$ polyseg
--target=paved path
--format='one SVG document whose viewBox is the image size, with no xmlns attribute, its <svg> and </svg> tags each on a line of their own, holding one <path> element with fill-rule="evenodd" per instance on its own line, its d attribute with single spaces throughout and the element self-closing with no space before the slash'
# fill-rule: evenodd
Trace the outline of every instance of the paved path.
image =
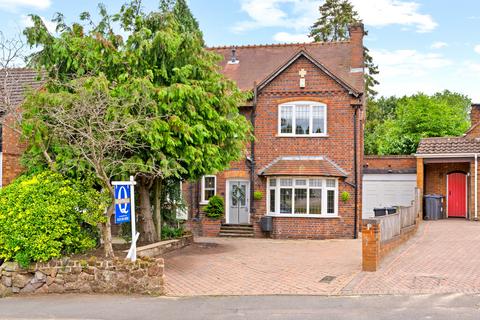
<svg viewBox="0 0 480 320">
<path fill-rule="evenodd" d="M 283 294 L 328 295 L 336 294 L 360 272 L 361 266 L 361 240 L 326 240 L 322 241 L 308 240 L 280 240 L 260 239 L 198 238 L 195 245 L 175 252 L 166 256 L 166 281 L 167 295 L 174 296 L 217 295 L 272 295 Z"/>
<path fill-rule="evenodd" d="M 361 273 L 347 286 L 342 290 L 342 294 L 410 294 L 433 293 L 480 293 L 480 223 L 453 219 L 423 222 L 416 236 L 396 251 L 390 254 L 382 264 L 380 270 L 374 273 Z"/>
<path fill-rule="evenodd" d="M 21 297 L 0 299 L 0 320 L 11 319 L 61 319 L 65 320 L 86 319 L 125 320 L 138 319 L 171 320 L 238 320 L 242 319 L 253 320 L 277 320 L 281 319 L 310 320 L 326 319 L 333 320 L 369 320 L 374 319 L 384 320 L 425 319 L 446 320 L 456 319 L 467 320 L 480 318 L 479 304 L 480 298 L 474 295 L 450 294 L 448 295 L 400 296 L 325 297 L 309 296 L 270 296 L 224 297 L 166 298 L 112 296 L 67 295 L 35 297 Z"/>
</svg>

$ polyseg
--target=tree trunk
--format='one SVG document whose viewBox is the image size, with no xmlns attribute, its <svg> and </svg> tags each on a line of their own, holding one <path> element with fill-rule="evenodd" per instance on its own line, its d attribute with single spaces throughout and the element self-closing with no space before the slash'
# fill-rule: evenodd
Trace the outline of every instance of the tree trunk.
<svg viewBox="0 0 480 320">
<path fill-rule="evenodd" d="M 148 180 L 145 178 L 140 178 L 139 181 L 138 188 L 139 192 L 140 210 L 141 215 L 139 221 L 142 231 L 140 237 L 142 242 L 148 243 L 152 243 L 158 240 L 153 219 L 152 209 L 150 199 L 150 190 Z"/>
<path fill-rule="evenodd" d="M 113 212 L 114 208 L 114 204 L 112 203 L 107 210 L 107 221 L 104 223 L 102 223 L 102 237 L 104 249 L 105 257 L 110 258 L 114 257 L 114 253 L 112 245 L 111 223 L 111 219 Z"/>
<path fill-rule="evenodd" d="M 155 179 L 155 201 L 154 203 L 155 213 L 154 217 L 157 234 L 158 240 L 161 240 L 162 217 L 161 212 L 161 195 L 162 181 L 160 178 L 156 178 L 158 179 Z"/>
</svg>

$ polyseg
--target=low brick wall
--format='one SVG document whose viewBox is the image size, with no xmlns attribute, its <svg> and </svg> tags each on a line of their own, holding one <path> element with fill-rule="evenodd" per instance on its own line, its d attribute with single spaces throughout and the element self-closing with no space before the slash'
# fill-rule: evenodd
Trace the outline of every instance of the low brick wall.
<svg viewBox="0 0 480 320">
<path fill-rule="evenodd" d="M 202 232 L 202 236 L 207 237 L 218 237 L 220 232 L 222 221 L 221 219 L 210 219 L 205 217 L 201 220 Z"/>
<path fill-rule="evenodd" d="M 0 266 L 0 297 L 15 294 L 75 293 L 143 294 L 156 295 L 164 295 L 164 259 L 139 259 L 133 263 L 125 259 L 102 260 L 91 259 L 87 260 L 72 260 L 66 259 L 34 264 L 26 269 L 20 268 L 18 264 L 13 262 L 7 262 Z"/>
<path fill-rule="evenodd" d="M 386 241 L 381 242 L 381 232 L 380 221 L 375 219 L 364 219 L 362 227 L 362 270 L 372 272 L 376 271 L 379 267 L 382 260 L 387 254 L 411 238 L 416 232 L 421 221 L 419 217 L 417 217 L 414 225 L 401 229 L 400 234 Z"/>
<path fill-rule="evenodd" d="M 192 244 L 194 240 L 193 235 L 186 235 L 179 239 L 170 240 L 162 241 L 144 246 L 137 247 L 137 255 L 143 257 L 152 257 L 150 258 L 158 257 L 169 252 L 185 247 Z M 128 250 L 124 251 L 128 253 Z"/>
</svg>

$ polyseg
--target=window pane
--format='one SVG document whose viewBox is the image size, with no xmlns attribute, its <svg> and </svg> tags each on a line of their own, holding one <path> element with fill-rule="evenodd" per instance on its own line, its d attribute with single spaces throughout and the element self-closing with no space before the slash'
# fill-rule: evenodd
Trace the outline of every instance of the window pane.
<svg viewBox="0 0 480 320">
<path fill-rule="evenodd" d="M 320 179 L 310 179 L 309 182 L 310 187 L 322 187 L 322 180 Z"/>
<path fill-rule="evenodd" d="M 300 135 L 309 134 L 309 129 L 310 107 L 308 106 L 296 106 L 295 114 L 296 124 L 296 129 L 295 133 Z"/>
<path fill-rule="evenodd" d="M 298 186 L 305 186 L 307 185 L 307 181 L 303 179 L 301 180 L 295 180 L 295 185 Z"/>
<path fill-rule="evenodd" d="M 276 186 L 276 179 L 270 179 L 269 181 L 269 185 L 272 187 Z"/>
<path fill-rule="evenodd" d="M 214 189 L 215 187 L 215 177 L 205 177 L 204 180 L 204 186 L 205 188 L 209 188 Z"/>
<path fill-rule="evenodd" d="M 292 186 L 293 184 L 292 179 L 280 179 L 280 186 Z"/>
<path fill-rule="evenodd" d="M 312 109 L 312 133 L 325 133 L 325 107 L 323 106 L 313 106 Z"/>
<path fill-rule="evenodd" d="M 292 128 L 293 124 L 292 117 L 292 106 L 282 106 L 281 109 L 281 133 L 292 133 Z"/>
<path fill-rule="evenodd" d="M 214 193 L 215 193 L 213 189 L 209 189 L 204 191 L 205 199 L 205 200 L 209 200 L 213 195 L 214 197 Z"/>
<path fill-rule="evenodd" d="M 330 180 L 327 180 L 327 187 L 331 188 L 335 188 L 336 186 L 336 180 L 332 179 L 328 179 Z"/>
<path fill-rule="evenodd" d="M 331 214 L 335 213 L 335 209 L 334 203 L 335 199 L 335 191 L 333 190 L 328 190 L 327 193 L 327 213 Z"/>
<path fill-rule="evenodd" d="M 307 212 L 307 189 L 295 189 L 295 213 L 302 214 L 308 213 Z"/>
<path fill-rule="evenodd" d="M 275 207 L 276 200 L 275 197 L 275 191 L 277 191 L 273 189 L 271 190 L 270 191 L 270 212 L 276 212 Z"/>
<path fill-rule="evenodd" d="M 320 189 L 310 189 L 309 202 L 310 208 L 309 206 L 310 212 L 308 213 L 313 214 L 320 214 L 322 213 L 321 206 L 321 200 L 322 190 Z"/>
<path fill-rule="evenodd" d="M 292 213 L 292 189 L 280 189 L 280 213 Z"/>
</svg>

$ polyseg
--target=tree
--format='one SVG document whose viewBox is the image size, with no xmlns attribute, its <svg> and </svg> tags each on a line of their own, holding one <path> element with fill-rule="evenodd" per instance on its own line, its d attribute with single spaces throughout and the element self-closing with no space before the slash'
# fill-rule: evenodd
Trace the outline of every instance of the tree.
<svg viewBox="0 0 480 320">
<path fill-rule="evenodd" d="M 318 42 L 344 41 L 349 39 L 349 33 L 348 28 L 351 24 L 361 22 L 358 14 L 354 9 L 352 4 L 347 0 L 326 0 L 324 4 L 319 7 L 320 17 L 311 27 L 309 36 Z M 378 93 L 374 90 L 374 86 L 380 83 L 373 77 L 379 73 L 378 67 L 373 61 L 373 59 L 370 54 L 368 48 L 364 47 L 364 62 L 366 70 L 369 70 L 365 74 L 365 87 L 367 95 L 367 98 L 372 98 Z M 365 35 L 367 35 L 368 31 L 365 31 Z"/>
<path fill-rule="evenodd" d="M 378 154 L 410 154 L 415 152 L 421 138 L 430 137 L 459 136 L 468 129 L 469 125 L 468 114 L 471 103 L 470 99 L 463 95 L 446 91 L 429 96 L 421 93 L 408 97 L 404 97 L 398 100 L 394 118 L 386 120 L 379 128 L 382 134 L 377 134 L 378 138 Z"/>
<path fill-rule="evenodd" d="M 49 93 L 59 96 L 69 89 L 72 77 L 104 77 L 108 84 L 109 96 L 118 100 L 117 110 L 122 116 L 139 119 L 128 127 L 127 134 L 122 138 L 134 152 L 123 152 L 122 156 L 128 158 L 117 177 L 135 174 L 137 180 L 141 207 L 141 225 L 147 242 L 155 240 L 150 202 L 150 189 L 156 179 L 195 179 L 205 174 L 221 170 L 240 157 L 250 133 L 248 121 L 239 114 L 238 106 L 246 97 L 233 82 L 226 79 L 219 73 L 217 63 L 221 57 L 204 49 L 201 33 L 183 27 L 172 10 L 146 13 L 142 11 L 141 1 L 135 0 L 121 7 L 120 13 L 109 15 L 104 7 L 100 6 L 100 21 L 95 24 L 89 13 L 82 13 L 81 20 L 88 23 L 87 28 L 78 23 L 67 25 L 61 14 L 56 17 L 58 37 L 50 34 L 38 16 L 32 16 L 34 26 L 24 31 L 30 46 L 41 48 L 28 59 L 33 66 L 46 70 L 53 83 L 45 86 Z M 48 154 L 57 162 L 58 149 L 48 148 Z M 135 94 L 140 86 L 142 91 L 141 99 Z M 95 171 L 91 163 L 85 168 Z M 112 22 L 120 25 L 113 29 Z M 59 166 L 70 161 L 61 161 Z M 120 34 L 127 34 L 125 40 Z M 85 129 L 90 129 L 87 123 Z"/>
</svg>

